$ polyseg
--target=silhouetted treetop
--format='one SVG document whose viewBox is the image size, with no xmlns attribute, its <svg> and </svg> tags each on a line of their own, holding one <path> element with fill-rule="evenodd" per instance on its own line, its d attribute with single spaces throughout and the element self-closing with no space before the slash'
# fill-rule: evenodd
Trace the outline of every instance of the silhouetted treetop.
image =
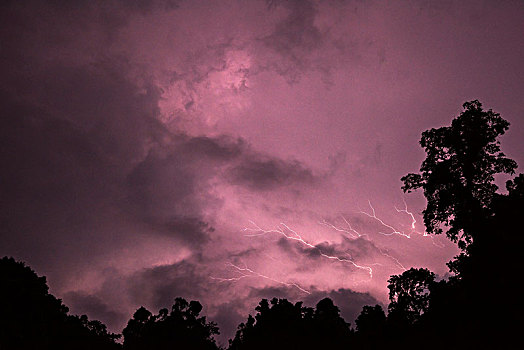
<svg viewBox="0 0 524 350">
<path fill-rule="evenodd" d="M 248 349 L 327 349 L 344 348 L 350 345 L 352 334 L 349 325 L 341 317 L 338 309 L 328 297 L 318 302 L 315 309 L 303 306 L 301 302 L 293 304 L 285 299 L 273 298 L 269 303 L 267 299 L 262 300 L 256 308 L 257 313 L 254 318 L 250 314 L 246 323 L 240 323 L 234 339 L 230 340 L 229 350 Z"/>
<path fill-rule="evenodd" d="M 463 249 L 472 242 L 475 235 L 475 220 L 487 210 L 498 187 L 494 183 L 494 175 L 501 173 L 513 174 L 518 164 L 501 153 L 498 138 L 509 128 L 509 123 L 492 110 L 484 111 L 479 100 L 463 103 L 464 111 L 452 121 L 451 126 L 424 131 L 420 143 L 426 152 L 426 157 L 421 166 L 419 174 L 411 173 L 401 178 L 405 185 L 401 188 L 406 192 L 422 188 L 427 201 L 427 208 L 423 211 L 425 225 L 428 232 L 435 234 L 442 233 L 442 226 L 447 226 L 447 236 Z"/>
<path fill-rule="evenodd" d="M 84 315 L 80 316 L 68 315 L 68 308 L 58 299 L 48 292 L 48 288 L 45 277 L 40 277 L 30 268 L 21 262 L 17 262 L 12 258 L 5 257 L 0 260 L 0 330 L 0 349 L 116 349 L 120 346 L 113 341 L 119 336 L 108 332 L 106 326 L 99 321 L 89 319 Z"/>
<path fill-rule="evenodd" d="M 367 305 L 363 307 L 361 312 L 355 321 L 356 327 L 357 332 L 367 335 L 378 336 L 383 333 L 386 321 L 386 316 L 384 311 L 380 305 L 371 306 Z"/>
<path fill-rule="evenodd" d="M 502 153 L 498 139 L 509 128 L 509 123 L 491 110 L 484 111 L 478 100 L 464 103 L 464 111 L 452 121 L 451 126 L 428 130 L 423 133 L 420 143 L 427 153 L 419 174 L 408 174 L 402 178 L 405 193 L 422 187 L 428 204 L 423 213 L 427 232 L 437 234 L 446 229 L 447 236 L 463 251 L 447 264 L 453 274 L 447 281 L 434 282 L 432 274 L 426 271 L 412 269 L 399 276 L 392 276 L 389 282 L 391 303 L 389 307 L 388 322 L 389 330 L 405 321 L 408 330 L 398 344 L 406 345 L 408 337 L 422 339 L 447 333 L 457 346 L 464 348 L 485 347 L 489 344 L 508 344 L 519 335 L 517 328 L 523 311 L 519 304 L 504 302 L 510 296 L 519 295 L 521 287 L 515 281 L 515 277 L 521 274 L 522 263 L 521 259 L 524 240 L 521 218 L 524 211 L 524 174 L 506 182 L 507 194 L 497 193 L 494 176 L 502 173 L 513 174 L 518 165 Z M 449 345 L 443 340 L 434 345 L 438 348 Z"/>
<path fill-rule="evenodd" d="M 520 199 L 524 199 L 524 174 L 520 174 L 512 180 L 508 180 L 506 183 L 506 187 L 508 191 L 508 194 L 509 198 Z"/>
<path fill-rule="evenodd" d="M 188 302 L 182 298 L 176 298 L 170 312 L 167 308 L 160 309 L 158 315 L 154 315 L 144 307 L 139 307 L 123 331 L 124 339 L 124 349 L 161 349 L 168 348 L 206 350 L 218 349 L 213 336 L 219 333 L 218 328 L 214 322 L 207 322 L 205 316 L 199 317 L 199 315 L 202 310 L 202 305 L 197 301 Z"/>
<path fill-rule="evenodd" d="M 434 273 L 424 268 L 417 269 L 412 268 L 399 275 L 394 275 L 390 277 L 388 286 L 390 303 L 388 309 L 390 318 L 395 317 L 410 324 L 412 324 L 419 320 L 422 314 L 428 310 L 430 297 L 430 289 L 435 279 Z"/>
</svg>

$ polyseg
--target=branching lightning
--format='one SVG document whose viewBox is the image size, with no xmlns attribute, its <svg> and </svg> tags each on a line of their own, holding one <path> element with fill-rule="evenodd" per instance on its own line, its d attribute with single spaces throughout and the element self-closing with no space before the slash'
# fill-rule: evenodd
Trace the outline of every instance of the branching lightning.
<svg viewBox="0 0 524 350">
<path fill-rule="evenodd" d="M 349 229 L 343 229 L 345 228 L 338 227 L 330 223 L 323 219 L 318 223 L 325 226 L 326 226 L 335 230 L 336 231 L 345 233 L 349 235 L 353 238 L 359 238 L 363 236 L 368 236 L 365 234 L 361 234 L 353 228 L 349 222 L 348 222 L 344 216 L 342 216 L 342 218 L 347 225 Z"/>
<path fill-rule="evenodd" d="M 229 262 L 226 265 L 233 268 L 240 275 L 236 277 L 226 278 L 220 278 L 211 276 L 210 278 L 216 280 L 220 282 L 236 282 L 242 279 L 250 277 L 258 277 L 269 280 L 273 282 L 287 286 L 294 287 L 307 294 L 311 294 L 311 292 L 303 288 L 296 283 L 290 282 L 286 282 L 264 275 L 249 268 L 244 263 L 244 267 L 241 267 Z"/>
<path fill-rule="evenodd" d="M 398 259 L 390 255 L 390 254 L 383 250 L 379 248 L 378 248 L 380 252 L 383 256 L 387 257 L 394 261 L 396 265 L 402 269 L 404 271 L 408 270 L 403 266 Z"/>
<path fill-rule="evenodd" d="M 412 221 L 411 225 L 411 229 L 415 231 L 416 227 L 415 225 L 417 221 L 416 220 L 414 217 L 413 213 L 408 211 L 407 203 L 406 203 L 404 199 L 403 198 L 403 202 L 405 207 L 404 209 L 399 209 L 396 207 L 395 206 L 396 211 L 400 213 L 401 212 L 408 214 L 411 217 Z M 424 235 L 428 235 L 425 233 L 424 231 Z"/>
<path fill-rule="evenodd" d="M 376 216 L 375 210 L 371 204 L 371 203 L 368 199 L 368 203 L 371 209 L 371 214 L 363 211 L 359 209 L 359 213 L 363 214 L 377 221 L 383 226 L 391 230 L 391 232 L 387 233 L 383 232 L 379 232 L 380 234 L 388 236 L 390 235 L 394 235 L 396 234 L 407 238 L 411 238 L 412 237 L 408 234 L 403 233 L 405 232 L 400 231 L 392 226 L 388 224 L 387 224 L 382 220 Z"/>
<path fill-rule="evenodd" d="M 361 234 L 352 228 L 349 222 L 342 216 L 343 220 L 345 221 L 349 228 L 352 232 L 350 232 L 347 230 L 336 226 L 330 223 L 325 220 L 320 221 L 319 224 L 329 227 L 335 230 L 336 231 L 346 233 L 352 236 L 352 238 L 358 238 L 364 236 L 368 236 L 365 234 Z M 381 254 L 385 257 L 394 261 L 396 265 L 404 271 L 406 270 L 406 269 L 398 259 L 392 256 L 386 251 L 378 247 L 377 248 Z M 382 264 L 378 263 L 373 263 L 372 266 L 374 265 L 383 266 Z M 357 237 L 351 233 L 353 233 L 353 232 L 359 236 Z"/>
<path fill-rule="evenodd" d="M 416 230 L 416 224 L 417 222 L 415 218 L 413 213 L 408 210 L 408 208 L 407 204 L 403 198 L 404 208 L 405 209 L 399 209 L 395 207 L 396 211 L 400 213 L 400 212 L 405 213 L 410 216 L 412 220 L 411 227 L 412 232 L 422 235 L 424 237 L 430 237 L 432 241 L 432 244 L 440 248 L 444 248 L 444 244 L 440 243 L 439 241 L 438 245 L 435 241 L 435 237 L 431 235 L 429 235 L 426 231 L 420 232 Z"/>
<path fill-rule="evenodd" d="M 355 268 L 367 271 L 371 280 L 373 277 L 373 270 L 371 266 L 386 266 L 377 262 L 369 264 L 366 266 L 357 264 L 349 252 L 332 255 L 328 254 L 321 244 L 314 245 L 305 239 L 297 232 L 284 223 L 280 223 L 276 228 L 270 229 L 265 229 L 261 227 L 253 221 L 249 220 L 250 226 L 242 229 L 246 237 L 257 237 L 270 234 L 276 234 L 281 236 L 288 240 L 294 241 L 298 244 L 314 250 L 323 258 L 349 264 Z M 366 212 L 359 209 L 358 213 L 366 216 L 376 221 L 388 231 L 377 233 L 387 236 L 397 235 L 410 239 L 414 233 L 422 236 L 431 238 L 433 244 L 442 248 L 444 245 L 437 245 L 434 240 L 433 236 L 426 233 L 417 231 L 417 221 L 414 214 L 409 211 L 406 201 L 403 199 L 404 209 L 393 206 L 397 213 L 402 213 L 407 215 L 412 219 L 408 230 L 407 225 L 401 224 L 399 225 L 407 228 L 405 232 L 387 223 L 378 216 L 369 199 L 368 204 L 370 208 L 370 212 Z M 210 277 L 218 282 L 237 282 L 246 278 L 261 278 L 286 286 L 296 288 L 304 293 L 310 294 L 310 292 L 298 284 L 281 280 L 265 275 L 250 268 L 243 262 L 243 267 L 229 262 L 227 266 L 233 270 L 236 276 L 227 278 Z M 361 238 L 365 240 L 369 240 L 369 235 L 354 228 L 348 220 L 343 215 L 341 217 L 345 224 L 340 226 L 323 219 L 317 223 L 337 232 L 343 236 L 356 240 Z M 385 258 L 392 261 L 397 268 L 406 271 L 406 268 L 398 259 L 390 254 L 388 249 L 375 246 L 378 251 Z M 268 255 L 264 254 L 269 258 L 275 261 L 279 261 Z"/>
<path fill-rule="evenodd" d="M 250 222 L 253 226 L 253 228 L 244 228 L 243 231 L 248 232 L 253 232 L 244 236 L 251 237 L 265 235 L 271 233 L 276 233 L 283 236 L 287 239 L 296 241 L 303 245 L 313 249 L 317 250 L 321 256 L 328 259 L 335 260 L 341 262 L 348 263 L 359 269 L 362 269 L 367 271 L 371 279 L 373 276 L 373 272 L 372 268 L 368 266 L 364 266 L 357 264 L 352 260 L 326 254 L 318 247 L 304 240 L 298 233 L 287 226 L 286 224 L 282 223 L 276 229 L 272 229 L 268 230 L 263 229 L 254 222 L 250 220 Z M 292 234 L 287 234 L 286 231 L 290 232 Z"/>
</svg>

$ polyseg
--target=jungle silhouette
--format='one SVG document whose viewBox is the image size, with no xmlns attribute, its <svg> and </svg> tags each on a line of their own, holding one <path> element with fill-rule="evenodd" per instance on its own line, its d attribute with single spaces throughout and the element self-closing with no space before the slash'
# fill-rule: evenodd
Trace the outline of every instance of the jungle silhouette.
<svg viewBox="0 0 524 350">
<path fill-rule="evenodd" d="M 305 307 L 300 301 L 294 304 L 285 299 L 260 300 L 255 316 L 249 315 L 245 323 L 239 325 L 234 338 L 230 340 L 228 349 L 348 349 L 352 348 L 429 349 L 444 348 L 459 349 L 518 346 L 523 308 L 515 300 L 522 294 L 518 281 L 522 264 L 520 260 L 523 238 L 521 221 L 524 210 L 524 175 L 520 174 L 506 183 L 506 193 L 496 192 L 495 175 L 504 173 L 513 175 L 518 165 L 501 152 L 498 138 L 508 130 L 509 123 L 492 110 L 485 111 L 478 100 L 464 103 L 462 113 L 448 126 L 424 131 L 420 143 L 427 153 L 419 172 L 402 177 L 404 192 L 422 189 L 427 200 L 427 206 L 423 213 L 426 229 L 429 234 L 444 234 L 460 248 L 461 252 L 448 265 L 452 277 L 438 280 L 434 273 L 424 268 L 412 268 L 399 275 L 393 275 L 388 281 L 390 303 L 386 313 L 380 305 L 364 306 L 353 327 L 340 316 L 339 308 L 328 298 L 319 301 L 315 308 Z M 45 277 L 40 277 L 24 263 L 5 257 L 0 260 L 0 349 L 220 349 L 213 337 L 220 333 L 217 325 L 200 315 L 203 306 L 198 302 L 176 298 L 170 310 L 163 308 L 155 315 L 141 306 L 128 322 L 121 335 L 111 334 L 101 322 L 68 314 L 68 309 L 61 301 L 49 293 Z"/>
</svg>

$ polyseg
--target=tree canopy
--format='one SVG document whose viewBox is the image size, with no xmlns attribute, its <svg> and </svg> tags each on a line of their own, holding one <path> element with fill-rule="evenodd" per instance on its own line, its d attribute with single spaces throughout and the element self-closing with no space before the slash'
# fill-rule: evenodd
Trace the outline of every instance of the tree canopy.
<svg viewBox="0 0 524 350">
<path fill-rule="evenodd" d="M 420 144 L 426 151 L 426 158 L 421 165 L 420 173 L 411 173 L 401 178 L 404 183 L 403 189 L 406 193 L 421 187 L 427 200 L 427 207 L 423 212 L 425 225 L 428 233 L 438 234 L 443 232 L 442 226 L 447 227 L 447 235 L 452 241 L 457 242 L 462 250 L 473 241 L 477 233 L 475 224 L 479 218 L 490 215 L 487 212 L 497 190 L 493 175 L 501 173 L 513 174 L 517 166 L 516 162 L 508 158 L 501 152 L 498 137 L 504 134 L 509 127 L 509 123 L 492 110 L 484 111 L 481 104 L 477 99 L 463 104 L 464 111 L 452 121 L 451 126 L 430 129 L 422 133 Z"/>
<path fill-rule="evenodd" d="M 21 262 L 17 262 L 13 258 L 3 257 L 0 261 L 0 281 L 2 286 L 0 290 L 0 349 L 7 349 L 117 349 L 119 344 L 114 343 L 118 336 L 108 332 L 105 325 L 98 321 L 88 320 L 87 315 L 77 316 L 68 314 L 68 308 L 58 299 L 48 292 L 48 288 L 45 277 L 40 277 L 30 268 Z"/>
<path fill-rule="evenodd" d="M 229 350 L 250 349 L 333 349 L 346 347 L 350 345 L 352 337 L 352 332 L 349 326 L 340 315 L 339 310 L 329 298 L 321 299 L 317 304 L 315 309 L 303 306 L 301 302 L 292 303 L 285 299 L 273 298 L 269 303 L 267 299 L 262 300 L 256 308 L 257 313 L 254 317 L 249 315 L 247 322 L 240 324 L 234 338 L 230 343 Z"/>
<path fill-rule="evenodd" d="M 428 204 L 423 212 L 425 225 L 429 234 L 440 234 L 446 229 L 446 235 L 462 249 L 461 253 L 448 263 L 452 275 L 448 281 L 430 282 L 430 293 L 424 303 L 428 302 L 419 332 L 431 333 L 431 329 L 452 334 L 465 345 L 480 344 L 490 340 L 506 341 L 516 335 L 514 328 L 522 308 L 517 306 L 501 306 L 502 295 L 519 295 L 514 278 L 520 274 L 521 260 L 521 248 L 524 243 L 520 218 L 524 210 L 524 178 L 522 174 L 506 182 L 507 194 L 499 193 L 494 179 L 497 174 L 514 174 L 518 165 L 501 151 L 499 137 L 507 131 L 509 123 L 492 110 L 484 111 L 478 99 L 463 104 L 464 111 L 447 126 L 423 132 L 420 143 L 426 152 L 426 158 L 421 165 L 420 173 L 407 175 L 402 178 L 405 193 L 422 187 Z M 409 296 L 409 303 L 417 302 L 418 296 Z M 394 275 L 390 280 L 395 285 L 398 280 Z M 389 307 L 397 306 L 394 300 Z"/>
<path fill-rule="evenodd" d="M 427 269 L 422 268 L 418 269 L 412 268 L 399 275 L 394 275 L 388 280 L 389 284 L 388 286 L 390 303 L 388 308 L 390 317 L 396 317 L 405 321 L 409 324 L 413 324 L 418 321 L 423 314 L 429 309 L 429 297 L 430 289 L 435 279 L 435 274 Z"/>
<path fill-rule="evenodd" d="M 218 349 L 213 336 L 220 333 L 218 328 L 214 322 L 207 322 L 205 316 L 198 316 L 202 310 L 202 305 L 197 301 L 192 301 L 188 302 L 182 298 L 176 298 L 174 303 L 171 308 L 171 311 L 165 308 L 161 309 L 157 315 L 154 315 L 144 307 L 140 307 L 134 314 L 123 331 L 124 340 L 123 347 L 131 350 L 171 348 L 203 350 L 211 350 Z"/>
</svg>

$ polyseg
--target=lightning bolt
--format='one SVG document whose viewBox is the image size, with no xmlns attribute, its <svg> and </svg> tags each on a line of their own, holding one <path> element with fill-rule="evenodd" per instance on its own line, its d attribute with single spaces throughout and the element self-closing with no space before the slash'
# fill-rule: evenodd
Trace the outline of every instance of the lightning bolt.
<svg viewBox="0 0 524 350">
<path fill-rule="evenodd" d="M 368 236 L 364 234 L 361 234 L 353 229 L 348 221 L 343 217 L 342 217 L 352 232 L 349 232 L 348 230 L 334 226 L 334 225 L 324 220 L 323 220 L 318 224 L 324 225 L 333 229 L 336 231 L 345 233 L 349 234 L 354 238 L 358 238 L 364 236 Z M 377 248 L 382 255 L 394 261 L 396 265 L 402 269 L 404 271 L 406 271 L 406 268 L 400 262 L 398 259 L 392 256 L 386 251 L 378 247 Z M 374 263 L 370 265 L 384 266 L 382 264 L 378 263 Z M 358 237 L 352 234 L 353 231 Z M 407 204 L 406 206 L 406 211 L 407 209 Z"/>
<path fill-rule="evenodd" d="M 274 233 L 284 236 L 287 239 L 295 241 L 310 248 L 317 250 L 321 256 L 328 259 L 351 264 L 356 268 L 366 270 L 372 279 L 373 275 L 373 271 L 371 267 L 367 266 L 358 265 L 352 260 L 326 254 L 318 247 L 304 240 L 298 233 L 287 226 L 286 224 L 282 223 L 276 229 L 272 229 L 268 230 L 263 229 L 254 222 L 250 220 L 249 222 L 253 225 L 254 228 L 244 228 L 243 231 L 248 232 L 254 232 L 252 233 L 244 235 L 248 237 L 254 237 Z M 288 231 L 293 234 L 287 234 L 286 231 Z"/>
<path fill-rule="evenodd" d="M 411 228 L 412 232 L 416 233 L 423 236 L 424 237 L 430 237 L 432 241 L 432 244 L 440 248 L 446 247 L 445 246 L 445 245 L 439 242 L 438 245 L 435 241 L 435 237 L 431 235 L 430 235 L 425 231 L 421 232 L 416 230 L 416 224 L 417 222 L 415 218 L 413 213 L 408 210 L 408 207 L 406 202 L 403 198 L 404 208 L 405 209 L 398 209 L 396 206 L 395 208 L 397 212 L 401 213 L 401 212 L 406 214 L 410 216 L 412 221 L 411 224 Z"/>
<path fill-rule="evenodd" d="M 345 228 L 338 227 L 328 222 L 324 219 L 320 221 L 319 222 L 320 225 L 323 225 L 333 229 L 336 231 L 345 233 L 349 235 L 353 238 L 359 238 L 363 236 L 365 236 L 365 234 L 361 234 L 353 228 L 346 218 L 343 215 L 342 218 L 348 227 L 348 229 L 343 229 Z"/>
<path fill-rule="evenodd" d="M 241 267 L 229 262 L 225 265 L 231 267 L 237 272 L 241 275 L 237 277 L 225 278 L 221 278 L 210 276 L 210 278 L 216 280 L 220 282 L 236 282 L 244 278 L 254 277 L 258 277 L 269 280 L 276 283 L 284 285 L 290 287 L 294 287 L 303 292 L 307 294 L 311 294 L 311 292 L 303 288 L 296 283 L 290 282 L 286 282 L 264 275 L 249 268 L 244 263 L 244 267 Z"/>
<path fill-rule="evenodd" d="M 403 202 L 405 207 L 404 209 L 399 209 L 396 207 L 395 206 L 396 211 L 400 213 L 401 212 L 405 213 L 410 216 L 412 220 L 411 227 L 412 231 L 416 229 L 415 223 L 417 222 L 412 212 L 408 211 L 408 209 L 406 201 L 403 198 Z M 424 234 L 426 235 L 425 231 Z"/>
<path fill-rule="evenodd" d="M 373 263 L 368 266 L 358 265 L 354 260 L 349 251 L 342 255 L 329 255 L 323 250 L 321 245 L 315 245 L 304 239 L 299 233 L 288 226 L 284 223 L 280 223 L 276 228 L 270 229 L 265 229 L 261 227 L 253 221 L 249 220 L 251 227 L 246 227 L 242 229 L 246 237 L 256 237 L 271 234 L 276 234 L 314 250 L 320 254 L 323 258 L 340 262 L 350 264 L 355 268 L 367 271 L 371 280 L 373 277 L 373 270 L 371 266 L 385 266 L 379 263 Z M 409 211 L 406 201 L 403 199 L 404 208 L 400 209 L 394 206 L 397 213 L 402 213 L 408 215 L 411 219 L 410 230 L 409 235 L 402 231 L 387 223 L 378 216 L 369 199 L 368 202 L 371 212 L 366 212 L 359 209 L 359 213 L 364 215 L 376 221 L 383 227 L 388 229 L 389 232 L 377 232 L 385 236 L 398 235 L 408 239 L 414 233 L 431 238 L 434 245 L 442 248 L 445 245 L 437 245 L 434 240 L 432 235 L 429 235 L 425 232 L 416 231 L 417 221 L 414 214 Z M 229 278 L 211 277 L 210 278 L 219 282 L 237 282 L 246 278 L 261 278 L 282 285 L 296 288 L 306 294 L 312 293 L 295 282 L 289 282 L 277 279 L 253 270 L 243 263 L 243 267 L 232 263 L 229 263 L 225 265 L 234 270 L 237 275 Z M 325 226 L 345 236 L 353 239 L 357 239 L 367 235 L 356 230 L 346 218 L 342 216 L 345 226 L 339 226 L 329 222 L 324 219 L 320 220 L 318 224 Z M 406 267 L 395 257 L 389 254 L 389 250 L 376 247 L 382 256 L 393 261 L 396 266 L 406 272 Z M 266 254 L 268 258 L 277 261 L 277 260 Z"/>
<path fill-rule="evenodd" d="M 377 221 L 383 226 L 391 230 L 392 232 L 387 233 L 383 232 L 379 232 L 379 233 L 387 236 L 394 235 L 396 234 L 407 238 L 411 238 L 410 234 L 405 234 L 405 233 L 398 230 L 392 226 L 388 224 L 387 224 L 382 220 L 376 216 L 376 214 L 375 210 L 371 204 L 371 203 L 368 199 L 368 203 L 371 209 L 371 214 L 363 211 L 359 209 L 359 213 L 363 214 Z"/>
<path fill-rule="evenodd" d="M 398 259 L 390 255 L 389 254 L 387 251 L 383 251 L 382 249 L 378 248 L 380 252 L 383 256 L 387 257 L 394 261 L 396 265 L 402 269 L 404 271 L 408 270 L 403 266 Z"/>
</svg>

